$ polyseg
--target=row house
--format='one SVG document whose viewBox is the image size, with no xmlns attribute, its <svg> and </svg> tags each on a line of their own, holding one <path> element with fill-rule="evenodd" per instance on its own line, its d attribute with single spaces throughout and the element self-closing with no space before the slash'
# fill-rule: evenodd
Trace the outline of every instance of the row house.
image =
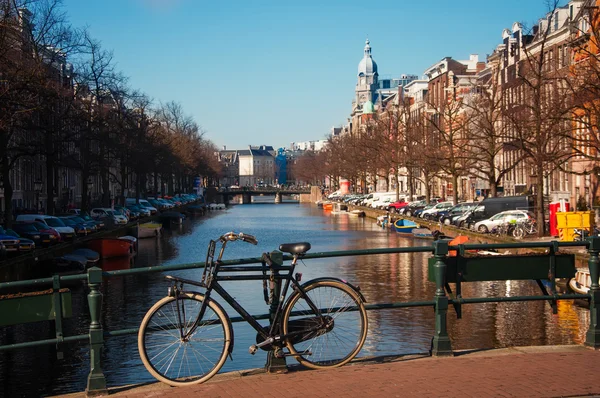
<svg viewBox="0 0 600 398">
<path fill-rule="evenodd" d="M 437 166 L 441 169 L 436 175 L 431 184 L 433 196 L 438 196 L 444 198 L 452 198 L 456 196 L 463 200 L 475 198 L 475 180 L 470 177 L 469 168 L 472 159 L 464 159 L 469 139 L 463 103 L 464 97 L 470 95 L 476 85 L 478 74 L 485 69 L 485 62 L 479 61 L 478 55 L 470 55 L 469 60 L 456 60 L 451 57 L 445 57 L 427 69 L 424 74 L 428 83 L 427 96 L 422 99 L 425 110 L 426 124 L 430 131 L 431 139 L 427 144 L 440 150 L 441 163 Z"/>
<path fill-rule="evenodd" d="M 525 33 L 520 23 L 513 24 L 512 29 L 505 29 L 502 33 L 502 42 L 487 59 L 492 75 L 497 76 L 497 83 L 502 97 L 502 120 L 506 133 L 503 149 L 498 159 L 498 170 L 510 169 L 500 184 L 505 196 L 536 192 L 540 188 L 549 200 L 569 199 L 573 204 L 581 192 L 586 191 L 589 196 L 588 182 L 575 177 L 571 173 L 569 137 L 572 133 L 568 114 L 560 115 L 568 109 L 563 100 L 569 96 L 567 79 L 572 61 L 571 30 L 584 1 L 578 0 L 556 9 L 539 20 L 530 34 Z M 531 152 L 538 153 L 537 158 L 547 158 L 541 179 Z M 523 148 L 523 142 L 536 141 L 532 134 L 538 134 L 537 140 L 545 142 L 545 147 Z M 537 122 L 531 117 L 538 112 Z"/>
<path fill-rule="evenodd" d="M 262 184 L 269 185 L 276 185 L 276 163 L 275 165 L 276 152 L 272 146 L 260 145 L 262 146 L 248 146 L 248 149 L 242 150 L 228 150 L 224 149 L 217 154 L 218 159 L 222 167 L 222 175 L 219 182 L 221 186 L 230 186 L 234 185 L 243 186 L 253 186 Z"/>
<path fill-rule="evenodd" d="M 573 52 L 571 71 L 577 77 L 576 82 L 582 87 L 578 93 L 573 128 L 574 155 L 571 161 L 570 168 L 574 174 L 571 181 L 570 188 L 573 193 L 573 200 L 583 196 L 590 205 L 598 206 L 597 196 L 600 183 L 600 166 L 598 159 L 600 148 L 600 138 L 598 133 L 600 122 L 600 82 L 598 82 L 598 75 L 599 67 L 598 63 L 600 30 L 600 15 L 598 11 L 600 7 L 600 1 L 573 2 L 569 4 L 569 15 L 572 20 L 570 27 L 571 41 Z M 583 3 L 580 7 L 578 3 Z"/>
</svg>

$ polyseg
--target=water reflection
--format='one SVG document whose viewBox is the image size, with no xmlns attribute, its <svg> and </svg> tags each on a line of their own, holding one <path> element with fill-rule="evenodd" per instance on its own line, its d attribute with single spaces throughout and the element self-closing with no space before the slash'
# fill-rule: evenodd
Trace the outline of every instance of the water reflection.
<svg viewBox="0 0 600 398">
<path fill-rule="evenodd" d="M 408 238 L 377 226 L 373 220 L 341 214 L 332 214 L 307 205 L 291 204 L 253 204 L 232 207 L 225 211 L 215 211 L 202 218 L 186 220 L 184 224 L 165 230 L 161 237 L 139 240 L 137 257 L 104 261 L 100 266 L 106 270 L 204 261 L 209 240 L 229 231 L 242 231 L 258 236 L 258 246 L 237 242 L 228 246 L 225 259 L 259 257 L 262 252 L 276 250 L 281 242 L 310 241 L 313 248 L 310 252 L 430 245 L 431 241 Z M 547 302 L 536 301 L 523 303 L 495 303 L 463 305 L 463 317 L 459 321 L 450 307 L 448 328 L 454 349 L 481 348 L 542 344 L 582 344 L 589 321 L 587 310 L 574 306 L 569 302 L 559 302 L 557 315 L 553 315 Z M 419 301 L 432 300 L 436 285 L 428 281 L 427 270 L 428 253 L 413 253 L 306 260 L 299 264 L 297 271 L 302 272 L 304 281 L 323 276 L 339 277 L 358 284 L 369 303 Z M 53 346 L 0 354 L 0 396 L 55 394 L 84 390 L 89 364 L 87 345 L 65 345 L 65 360 L 57 360 Z M 369 312 L 370 331 L 361 356 L 424 352 L 429 349 L 434 323 L 434 313 L 430 307 L 410 308 Z M 168 285 L 160 273 L 106 279 L 102 287 L 104 298 L 102 321 L 106 330 L 137 328 L 148 308 L 157 300 L 165 295 Z M 105 346 L 103 365 L 109 386 L 154 380 L 143 367 L 137 352 L 136 335 L 108 338 Z M 463 283 L 463 297 L 539 295 L 538 285 L 527 281 Z M 255 331 L 245 324 L 234 324 L 235 340 L 234 361 L 227 361 L 222 371 L 265 366 L 265 353 L 249 356 L 246 351 L 255 338 Z M 227 290 L 253 314 L 265 313 L 268 309 L 262 298 L 262 283 L 258 281 L 226 283 Z M 53 337 L 53 323 L 45 322 L 0 329 L 0 340 L 2 344 Z M 89 320 L 85 285 L 73 287 L 74 317 L 65 321 L 65 335 L 86 334 Z M 201 270 L 186 270 L 172 273 L 190 279 L 198 279 Z M 38 380 L 37 386 L 28 387 L 32 378 Z"/>
</svg>

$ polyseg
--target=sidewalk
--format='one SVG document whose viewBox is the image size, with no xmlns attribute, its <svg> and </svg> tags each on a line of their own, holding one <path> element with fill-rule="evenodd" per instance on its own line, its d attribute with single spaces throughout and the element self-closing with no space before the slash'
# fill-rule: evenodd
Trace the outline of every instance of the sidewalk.
<svg viewBox="0 0 600 398">
<path fill-rule="evenodd" d="M 367 359 L 339 368 L 327 370 L 309 370 L 293 365 L 287 374 L 267 374 L 260 370 L 227 373 L 215 376 L 207 383 L 190 387 L 173 388 L 161 383 L 153 383 L 145 385 L 117 387 L 110 390 L 110 395 L 118 398 L 173 397 L 238 397 L 242 398 L 261 397 L 285 398 L 300 397 L 450 397 L 577 397 L 600 396 L 600 352 L 581 346 L 543 346 L 539 347 L 518 347 L 503 349 L 458 352 L 453 358 L 435 358 L 424 355 L 416 355 Z M 76 398 L 85 397 L 84 393 L 68 394 L 62 397 Z M 288 364 L 294 364 L 293 359 L 288 359 Z"/>
</svg>

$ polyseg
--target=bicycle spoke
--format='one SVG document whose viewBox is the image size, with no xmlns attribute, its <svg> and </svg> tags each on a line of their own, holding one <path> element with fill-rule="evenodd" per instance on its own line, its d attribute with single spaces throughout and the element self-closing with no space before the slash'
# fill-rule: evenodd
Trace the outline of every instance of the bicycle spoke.
<svg viewBox="0 0 600 398">
<path fill-rule="evenodd" d="M 187 334 L 195 324 L 202 305 L 202 300 L 187 295 L 176 298 L 164 298 L 165 302 L 152 313 L 148 313 L 139 334 L 143 340 L 143 353 L 142 357 L 144 364 L 155 377 L 172 385 L 181 385 L 204 381 L 217 371 L 222 365 L 226 358 L 229 343 L 226 332 L 226 319 L 209 305 L 205 309 L 204 319 L 199 321 L 197 327 L 189 337 Z"/>
</svg>

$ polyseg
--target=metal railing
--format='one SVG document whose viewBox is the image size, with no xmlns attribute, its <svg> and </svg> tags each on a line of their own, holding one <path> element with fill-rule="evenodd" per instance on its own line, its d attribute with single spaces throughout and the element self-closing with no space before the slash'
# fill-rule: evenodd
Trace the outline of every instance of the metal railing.
<svg viewBox="0 0 600 398">
<path fill-rule="evenodd" d="M 353 256 L 429 252 L 433 254 L 429 264 L 430 278 L 436 285 L 434 297 L 426 301 L 400 302 L 369 304 L 364 307 L 368 310 L 378 310 L 411 307 L 432 306 L 435 311 L 435 326 L 430 355 L 437 356 L 453 355 L 451 342 L 446 329 L 448 307 L 453 304 L 460 318 L 460 305 L 477 303 L 544 300 L 555 304 L 557 300 L 572 299 L 589 299 L 590 323 L 586 336 L 585 345 L 595 348 L 600 348 L 600 288 L 598 284 L 600 269 L 600 237 L 590 237 L 586 242 L 531 242 L 488 244 L 463 244 L 450 247 L 447 240 L 434 241 L 432 246 L 389 248 L 309 253 L 303 256 L 303 260 L 338 257 Z M 588 264 L 592 283 L 588 294 L 558 294 L 553 291 L 549 294 L 538 281 L 543 294 L 534 296 L 462 298 L 460 294 L 460 281 L 451 278 L 464 278 L 459 268 L 454 269 L 456 262 L 448 253 L 453 250 L 457 252 L 460 260 L 466 259 L 469 251 L 501 249 L 548 249 L 544 264 L 548 264 L 548 276 L 554 288 L 554 277 L 558 268 L 559 247 L 586 247 L 589 255 Z M 62 324 L 60 309 L 57 314 L 57 338 L 4 345 L 0 345 L 0 351 L 14 350 L 31 347 L 81 341 L 88 341 L 90 348 L 90 368 L 86 393 L 90 395 L 106 394 L 106 381 L 101 364 L 101 351 L 105 338 L 138 333 L 138 328 L 123 329 L 108 331 L 103 330 L 100 320 L 102 304 L 102 295 L 99 290 L 104 277 L 113 278 L 131 275 L 203 268 L 205 263 L 199 262 L 104 272 L 96 267 L 88 269 L 87 274 L 74 275 L 0 283 L 0 293 L 6 289 L 27 288 L 48 285 L 52 286 L 55 300 L 62 283 L 86 280 L 89 288 L 88 299 L 91 320 L 88 334 L 69 336 L 63 336 L 58 324 Z M 258 264 L 262 262 L 260 257 L 222 261 L 224 265 Z M 448 283 L 449 279 L 456 284 L 456 294 L 452 293 Z M 253 315 L 256 319 L 263 320 L 269 319 L 270 314 Z M 289 261 L 293 256 L 277 254 L 285 261 Z M 242 317 L 235 317 L 230 320 L 236 322 L 242 321 Z M 500 261 L 501 256 L 493 256 L 495 261 Z M 60 308 L 60 302 L 54 302 Z"/>
</svg>

